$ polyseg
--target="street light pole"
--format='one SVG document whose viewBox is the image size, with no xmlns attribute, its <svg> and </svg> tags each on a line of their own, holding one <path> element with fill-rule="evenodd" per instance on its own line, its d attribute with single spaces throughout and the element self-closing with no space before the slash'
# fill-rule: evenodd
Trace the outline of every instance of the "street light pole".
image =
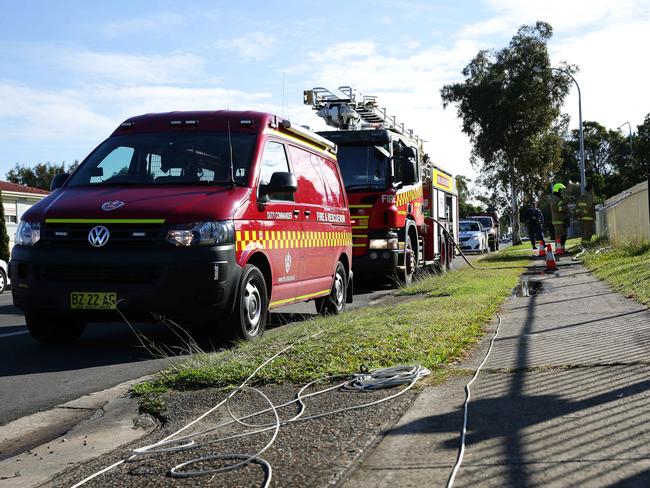
<svg viewBox="0 0 650 488">
<path fill-rule="evenodd" d="M 561 72 L 570 77 L 577 87 L 579 103 L 579 141 L 580 163 L 580 183 L 581 195 L 585 193 L 586 180 L 585 169 L 584 142 L 582 110 L 581 107 L 581 91 L 578 83 L 571 73 L 563 69 L 552 67 L 544 68 L 537 66 L 532 71 L 539 73 L 546 69 L 553 70 Z"/>
<path fill-rule="evenodd" d="M 627 125 L 629 129 L 629 135 L 630 155 L 632 161 L 634 160 L 632 142 L 632 132 L 631 125 L 628 120 L 627 122 L 622 123 L 618 128 L 617 126 L 617 130 L 620 130 L 623 126 Z"/>
</svg>

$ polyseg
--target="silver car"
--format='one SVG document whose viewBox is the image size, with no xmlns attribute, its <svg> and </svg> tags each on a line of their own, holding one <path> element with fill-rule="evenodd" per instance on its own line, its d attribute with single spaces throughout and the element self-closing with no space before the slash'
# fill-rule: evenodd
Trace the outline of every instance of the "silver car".
<svg viewBox="0 0 650 488">
<path fill-rule="evenodd" d="M 486 253 L 489 251 L 488 240 L 488 235 L 486 230 L 478 220 L 463 220 L 459 222 L 459 245 L 462 251 L 481 253 Z"/>
</svg>

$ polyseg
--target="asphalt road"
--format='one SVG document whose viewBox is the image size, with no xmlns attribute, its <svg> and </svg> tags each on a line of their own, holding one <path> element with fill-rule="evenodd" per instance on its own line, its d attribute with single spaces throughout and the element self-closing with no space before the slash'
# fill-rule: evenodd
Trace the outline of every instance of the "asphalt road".
<svg viewBox="0 0 650 488">
<path fill-rule="evenodd" d="M 107 324 L 90 324 L 78 342 L 72 345 L 56 346 L 43 345 L 32 339 L 26 328 L 23 316 L 13 305 L 10 292 L 6 292 L 0 296 L 0 425 L 30 414 L 48 409 L 92 392 L 96 392 L 139 377 L 156 372 L 169 366 L 170 357 L 181 356 L 187 353 L 186 343 L 163 325 L 151 324 L 140 324 L 135 327 L 146 338 L 144 346 L 128 325 L 122 322 Z M 275 309 L 272 314 L 268 334 L 282 324 L 302 320 L 316 314 L 314 303 L 304 303 Z M 349 308 L 361 307 L 391 291 L 390 283 L 380 283 L 372 289 L 356 289 L 354 302 Z M 165 350 L 166 358 L 162 357 L 160 350 Z"/>
</svg>

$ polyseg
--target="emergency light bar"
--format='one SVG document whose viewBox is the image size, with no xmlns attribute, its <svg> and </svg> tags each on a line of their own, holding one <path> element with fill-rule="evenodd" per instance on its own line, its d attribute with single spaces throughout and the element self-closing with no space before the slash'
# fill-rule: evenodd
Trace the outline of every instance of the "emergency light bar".
<svg viewBox="0 0 650 488">
<path fill-rule="evenodd" d="M 337 145 L 319 135 L 298 125 L 294 125 L 288 120 L 283 120 L 281 123 L 281 127 L 291 132 L 324 147 L 334 153 L 336 153 Z"/>
</svg>

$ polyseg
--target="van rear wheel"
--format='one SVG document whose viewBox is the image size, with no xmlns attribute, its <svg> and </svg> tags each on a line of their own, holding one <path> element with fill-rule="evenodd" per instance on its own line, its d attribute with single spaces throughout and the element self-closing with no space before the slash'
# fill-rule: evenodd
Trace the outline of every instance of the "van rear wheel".
<svg viewBox="0 0 650 488">
<path fill-rule="evenodd" d="M 227 332 L 228 338 L 248 340 L 254 340 L 261 336 L 265 330 L 268 313 L 268 308 L 269 304 L 266 283 L 261 272 L 256 266 L 249 264 L 244 267 L 241 278 L 235 305 L 229 321 L 228 331 Z"/>
<path fill-rule="evenodd" d="M 25 319 L 27 327 L 32 337 L 39 342 L 46 344 L 67 344 L 75 342 L 82 334 L 86 326 L 86 322 L 66 315 L 54 315 L 37 312 L 25 312 Z"/>
<path fill-rule="evenodd" d="M 324 315 L 336 315 L 341 313 L 345 310 L 347 291 L 347 276 L 345 268 L 341 262 L 338 262 L 333 281 L 331 290 L 328 296 L 315 299 L 316 308 L 319 314 Z"/>
</svg>

